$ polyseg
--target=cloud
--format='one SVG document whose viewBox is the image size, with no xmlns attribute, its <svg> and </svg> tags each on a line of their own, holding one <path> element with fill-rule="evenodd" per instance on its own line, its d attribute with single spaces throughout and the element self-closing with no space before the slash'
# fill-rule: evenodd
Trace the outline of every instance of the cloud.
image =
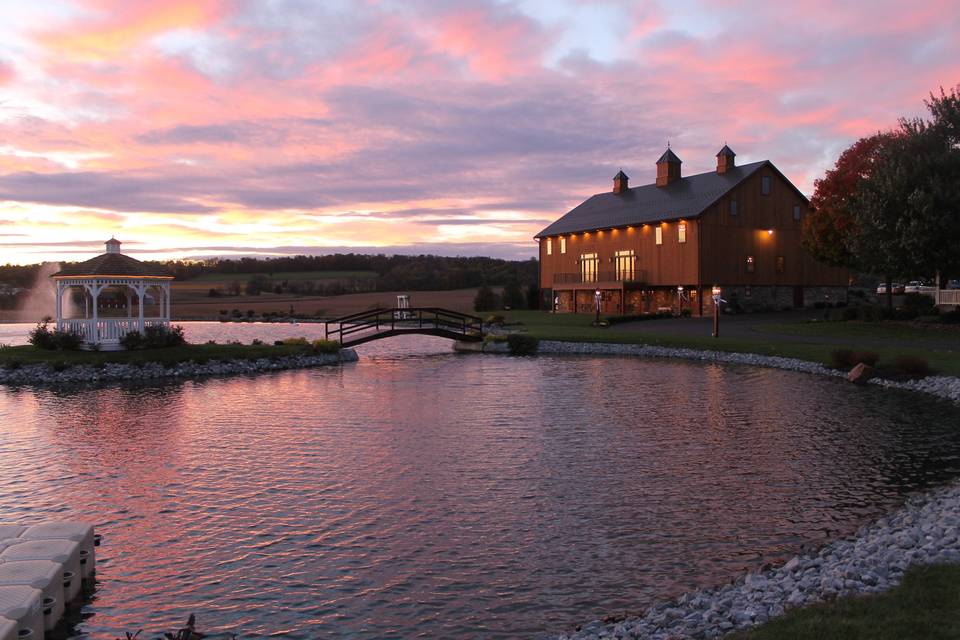
<svg viewBox="0 0 960 640">
<path fill-rule="evenodd" d="M 0 139 L 0 212 L 31 238 L 77 238 L 122 229 L 125 238 L 149 240 L 146 250 L 186 250 L 201 246 L 290 247 L 451 245 L 514 246 L 535 250 L 529 236 L 593 193 L 609 190 L 611 177 L 621 166 L 638 186 L 654 179 L 654 162 L 670 139 L 688 174 L 711 170 L 717 149 L 728 141 L 743 162 L 769 158 L 804 190 L 855 138 L 892 125 L 899 116 L 921 115 L 927 92 L 960 79 L 960 9 L 945 0 L 924 1 L 907 12 L 891 0 L 877 0 L 867 21 L 855 3 L 743 3 L 736 0 L 679 3 L 561 0 L 555 2 L 476 0 L 385 2 L 276 2 L 64 0 L 64 9 L 44 20 L 9 20 L 0 30 L 8 43 L 0 68 Z M 43 220 L 13 209 L 17 202 L 44 212 Z"/>
</svg>

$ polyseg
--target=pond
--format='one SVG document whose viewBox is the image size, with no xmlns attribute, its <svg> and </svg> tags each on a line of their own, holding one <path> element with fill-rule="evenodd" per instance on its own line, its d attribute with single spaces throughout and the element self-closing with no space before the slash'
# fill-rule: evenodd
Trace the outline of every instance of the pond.
<svg viewBox="0 0 960 640">
<path fill-rule="evenodd" d="M 70 389 L 0 388 L 0 522 L 76 517 L 92 520 L 103 535 L 96 590 L 70 638 L 114 638 L 126 631 L 171 629 L 194 611 L 204 631 L 231 630 L 246 638 L 268 635 L 293 639 L 449 637 L 540 638 L 609 613 L 632 611 L 692 588 L 725 582 L 745 569 L 787 559 L 803 546 L 845 535 L 902 502 L 906 493 L 942 483 L 960 472 L 958 409 L 930 398 L 783 371 L 682 362 L 596 357 L 489 358 L 451 354 L 449 342 L 428 337 L 403 337 L 361 346 L 361 362 L 340 367 L 134 386 L 118 385 Z M 234 325 L 204 327 L 221 339 L 236 336 Z"/>
</svg>

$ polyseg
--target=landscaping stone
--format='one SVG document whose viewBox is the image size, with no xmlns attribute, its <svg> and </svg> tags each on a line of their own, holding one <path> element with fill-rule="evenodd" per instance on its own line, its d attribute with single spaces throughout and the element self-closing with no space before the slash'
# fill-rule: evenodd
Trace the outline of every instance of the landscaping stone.
<svg viewBox="0 0 960 640">
<path fill-rule="evenodd" d="M 875 374 L 875 369 L 871 366 L 864 363 L 858 363 L 847 375 L 847 380 L 855 384 L 865 385 Z"/>
<path fill-rule="evenodd" d="M 245 374 L 279 370 L 308 368 L 358 361 L 358 355 L 354 349 L 341 349 L 339 353 L 285 356 L 273 358 L 216 360 L 200 363 L 190 361 L 172 364 L 150 363 L 138 364 L 116 363 L 106 363 L 99 367 L 91 365 L 74 365 L 58 370 L 46 363 L 23 365 L 16 369 L 0 368 L 0 383 L 13 384 L 57 385 L 82 383 L 144 380 L 170 378 L 185 378 L 218 375 Z"/>
</svg>

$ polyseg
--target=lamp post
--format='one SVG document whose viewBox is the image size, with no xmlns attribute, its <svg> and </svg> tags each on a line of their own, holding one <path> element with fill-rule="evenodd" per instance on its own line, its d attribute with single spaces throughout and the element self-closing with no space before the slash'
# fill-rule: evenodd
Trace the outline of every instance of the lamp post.
<svg viewBox="0 0 960 640">
<path fill-rule="evenodd" d="M 718 286 L 712 286 L 712 297 L 714 304 L 713 335 L 715 338 L 719 337 L 719 318 L 720 314 L 721 288 Z"/>
<path fill-rule="evenodd" d="M 595 323 L 599 323 L 600 319 L 601 305 L 601 292 L 598 288 L 595 292 L 596 319 Z"/>
<path fill-rule="evenodd" d="M 682 306 L 684 286 L 680 285 L 677 287 L 678 307 L 678 316 L 682 315 Z"/>
</svg>

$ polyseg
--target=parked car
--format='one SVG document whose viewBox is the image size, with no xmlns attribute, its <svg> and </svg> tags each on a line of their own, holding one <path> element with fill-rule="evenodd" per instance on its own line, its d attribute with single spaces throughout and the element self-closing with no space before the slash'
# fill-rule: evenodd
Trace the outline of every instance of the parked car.
<svg viewBox="0 0 960 640">
<path fill-rule="evenodd" d="M 903 289 L 903 293 L 921 293 L 921 290 L 924 285 L 924 282 L 917 280 L 919 281 L 910 281 Z"/>
<path fill-rule="evenodd" d="M 960 280 L 949 280 L 946 287 L 948 289 L 960 289 Z"/>
<path fill-rule="evenodd" d="M 891 288 L 893 294 L 904 294 L 904 285 L 897 283 L 892 283 Z M 882 283 L 877 287 L 876 294 L 886 294 L 887 292 L 886 283 Z"/>
</svg>

